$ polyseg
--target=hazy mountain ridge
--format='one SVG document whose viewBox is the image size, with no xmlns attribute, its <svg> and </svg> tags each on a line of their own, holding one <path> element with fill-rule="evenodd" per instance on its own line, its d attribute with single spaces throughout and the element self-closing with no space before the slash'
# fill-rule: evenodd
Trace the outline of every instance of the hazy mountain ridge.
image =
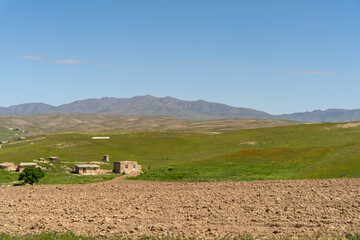
<svg viewBox="0 0 360 240">
<path fill-rule="evenodd" d="M 23 114 L 28 115 L 46 113 L 51 113 L 56 111 L 54 106 L 42 103 L 25 103 L 27 104 L 14 105 L 7 108 L 1 107 L 0 108 L 0 113 L 1 115 L 14 114 Z"/>
<path fill-rule="evenodd" d="M 297 113 L 288 114 L 276 115 L 277 119 L 282 119 L 298 121 L 303 122 L 342 122 L 359 121 L 360 119 L 360 109 L 349 110 L 341 109 L 328 109 L 328 110 L 321 111 L 323 110 L 317 110 L 309 112 Z"/>
<path fill-rule="evenodd" d="M 186 119 L 197 120 L 205 120 L 239 118 L 268 119 L 281 119 L 305 122 L 338 122 L 355 121 L 360 120 L 360 109 L 351 110 L 337 109 L 329 109 L 324 111 L 318 110 L 310 112 L 297 113 L 277 115 L 272 115 L 265 112 L 248 108 L 234 107 L 228 105 L 200 100 L 194 101 L 187 101 L 169 97 L 159 98 L 148 95 L 144 96 L 137 96 L 130 98 L 114 98 L 106 97 L 99 99 L 94 98 L 76 101 L 71 103 L 61 105 L 57 107 L 42 103 L 30 103 L 11 106 L 6 108 L 0 106 L 0 115 L 19 114 L 29 115 L 47 113 L 85 113 L 108 114 L 136 115 L 143 116 L 167 116 Z"/>
</svg>

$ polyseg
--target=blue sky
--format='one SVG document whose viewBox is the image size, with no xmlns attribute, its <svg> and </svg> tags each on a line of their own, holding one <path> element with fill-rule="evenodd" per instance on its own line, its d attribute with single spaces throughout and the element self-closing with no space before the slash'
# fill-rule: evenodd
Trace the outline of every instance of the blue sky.
<svg viewBox="0 0 360 240">
<path fill-rule="evenodd" d="M 63 0 L 59 1 L 37 0 L 0 0 L 0 106 L 4 107 L 27 102 L 41 102 L 57 105 L 87 98 L 114 97 L 129 97 L 148 94 L 159 97 L 170 96 L 186 100 L 204 100 L 223 103 L 239 107 L 248 107 L 276 114 L 331 108 L 360 109 L 360 0 L 305 0 L 301 1 L 235 0 L 183 0 L 179 1 L 159 0 Z"/>
</svg>

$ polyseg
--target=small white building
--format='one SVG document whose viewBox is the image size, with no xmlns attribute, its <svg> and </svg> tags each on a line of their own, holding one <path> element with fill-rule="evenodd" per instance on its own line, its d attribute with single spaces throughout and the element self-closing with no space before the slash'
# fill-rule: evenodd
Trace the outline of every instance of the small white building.
<svg viewBox="0 0 360 240">
<path fill-rule="evenodd" d="M 90 139 L 99 140 L 103 140 L 110 139 L 110 137 L 93 137 Z"/>
</svg>

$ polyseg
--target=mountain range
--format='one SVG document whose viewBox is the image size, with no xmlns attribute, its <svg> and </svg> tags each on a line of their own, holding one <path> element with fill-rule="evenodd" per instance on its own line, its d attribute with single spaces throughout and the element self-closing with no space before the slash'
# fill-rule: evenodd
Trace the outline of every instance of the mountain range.
<svg viewBox="0 0 360 240">
<path fill-rule="evenodd" d="M 146 116 L 167 116 L 192 120 L 235 119 L 247 118 L 260 119 L 281 119 L 305 122 L 341 122 L 356 121 L 360 120 L 360 109 L 351 110 L 339 109 L 329 109 L 324 111 L 318 110 L 307 112 L 277 115 L 272 115 L 268 113 L 248 108 L 238 107 L 233 107 L 225 104 L 209 102 L 201 100 L 193 101 L 187 101 L 169 97 L 160 98 L 148 95 L 144 96 L 137 96 L 130 98 L 114 98 L 106 97 L 99 99 L 94 98 L 90 99 L 76 101 L 71 103 L 58 106 L 54 106 L 42 103 L 29 103 L 5 107 L 0 107 L 0 115 L 21 114 L 28 115 L 50 113 L 81 113 L 104 114 L 116 114 Z"/>
</svg>

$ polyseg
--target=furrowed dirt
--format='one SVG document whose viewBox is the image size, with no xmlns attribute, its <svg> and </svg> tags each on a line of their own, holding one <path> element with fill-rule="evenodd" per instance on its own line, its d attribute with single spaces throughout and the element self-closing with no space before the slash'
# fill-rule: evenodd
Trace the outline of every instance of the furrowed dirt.
<svg viewBox="0 0 360 240">
<path fill-rule="evenodd" d="M 340 235 L 349 232 L 360 231 L 360 179 L 301 180 L 295 181 L 264 181 L 242 182 L 200 183 L 179 183 L 127 181 L 117 179 L 109 182 L 85 185 L 56 185 L 42 186 L 0 187 L 0 232 L 23 234 L 48 231 L 71 231 L 78 234 L 104 236 L 130 236 L 137 237 L 145 235 L 158 236 L 164 235 L 177 236 L 181 235 L 211 238 L 226 236 L 233 237 L 248 234 L 257 237 L 279 235 L 291 237 L 302 235 L 313 237 L 318 232 L 326 232 Z"/>
</svg>

